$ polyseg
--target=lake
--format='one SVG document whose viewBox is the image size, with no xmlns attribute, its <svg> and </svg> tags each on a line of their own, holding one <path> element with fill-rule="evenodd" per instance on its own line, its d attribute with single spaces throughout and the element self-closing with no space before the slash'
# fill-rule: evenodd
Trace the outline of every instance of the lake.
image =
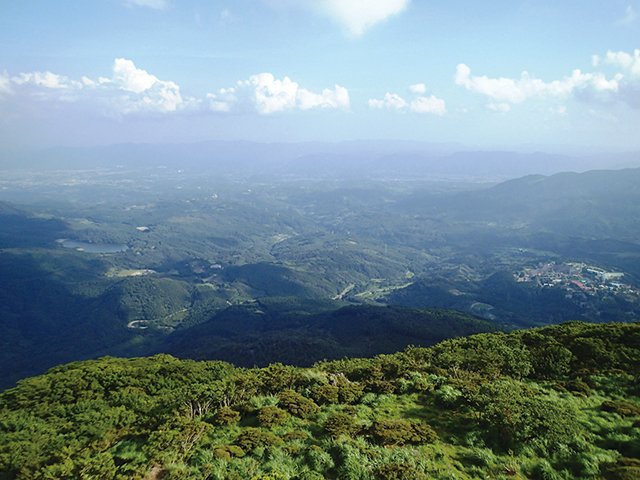
<svg viewBox="0 0 640 480">
<path fill-rule="evenodd" d="M 62 242 L 63 247 L 67 248 L 80 249 L 86 252 L 93 253 L 116 253 L 126 251 L 129 247 L 125 244 L 116 244 L 94 243 L 81 242 L 81 241 L 66 240 Z"/>
</svg>

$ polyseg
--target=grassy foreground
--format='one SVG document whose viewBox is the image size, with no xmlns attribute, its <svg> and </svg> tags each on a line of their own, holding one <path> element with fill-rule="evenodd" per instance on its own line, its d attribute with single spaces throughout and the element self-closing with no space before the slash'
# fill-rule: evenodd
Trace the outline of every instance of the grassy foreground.
<svg viewBox="0 0 640 480">
<path fill-rule="evenodd" d="M 263 369 L 240 369 L 226 363 L 182 361 L 167 355 L 132 359 L 106 358 L 57 367 L 42 376 L 27 379 L 0 395 L 0 479 L 299 479 L 449 479 L 582 479 L 637 480 L 640 476 L 640 324 L 597 325 L 574 322 L 511 333 L 491 333 L 445 341 L 431 348 L 408 347 L 404 352 L 367 359 L 348 359 L 319 363 L 309 369 L 273 364 Z"/>
</svg>

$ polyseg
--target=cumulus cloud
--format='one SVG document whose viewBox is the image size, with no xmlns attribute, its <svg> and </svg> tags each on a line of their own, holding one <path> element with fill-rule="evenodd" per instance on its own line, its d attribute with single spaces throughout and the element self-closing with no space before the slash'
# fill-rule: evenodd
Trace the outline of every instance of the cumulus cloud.
<svg viewBox="0 0 640 480">
<path fill-rule="evenodd" d="M 382 100 L 372 99 L 368 101 L 370 108 L 377 109 L 381 109 L 385 108 L 388 109 L 401 110 L 407 107 L 408 103 L 397 94 L 391 94 L 387 92 Z"/>
<path fill-rule="evenodd" d="M 134 6 L 147 7 L 155 9 L 163 9 L 168 6 L 168 2 L 165 0 L 125 0 L 125 4 L 129 6 Z"/>
<path fill-rule="evenodd" d="M 303 88 L 289 78 L 277 79 L 270 73 L 255 75 L 244 81 L 240 81 L 233 87 L 220 89 L 214 93 L 209 93 L 202 99 L 182 96 L 179 85 L 171 81 L 162 80 L 142 69 L 136 67 L 132 60 L 121 58 L 114 60 L 112 76 L 93 79 L 83 76 L 79 82 L 51 72 L 21 73 L 11 78 L 5 71 L 0 76 L 0 95 L 17 93 L 20 99 L 52 102 L 75 102 L 85 108 L 94 110 L 112 118 L 130 114 L 190 112 L 206 111 L 217 112 L 229 112 L 235 109 L 245 110 L 250 109 L 266 115 L 286 110 L 306 110 L 327 108 L 349 110 L 350 102 L 347 89 L 338 85 L 331 89 L 325 89 L 319 94 Z"/>
<path fill-rule="evenodd" d="M 387 92 L 382 100 L 371 99 L 367 102 L 371 109 L 385 109 L 399 111 L 404 111 L 409 110 L 416 113 L 430 113 L 440 115 L 446 114 L 445 101 L 432 95 L 430 97 L 420 96 L 416 98 L 409 103 L 396 94 L 392 94 Z M 410 90 L 414 93 L 424 93 L 427 87 L 423 84 L 418 84 L 410 87 Z"/>
<path fill-rule="evenodd" d="M 229 112 L 234 103 L 238 100 L 235 94 L 235 88 L 223 89 L 218 90 L 220 91 L 216 94 L 208 93 L 206 97 L 208 101 L 208 108 L 213 111 L 220 112 Z"/>
<path fill-rule="evenodd" d="M 11 85 L 1 88 L 6 89 L 13 85 L 15 90 L 27 98 L 32 98 L 43 101 L 81 102 L 88 108 L 97 110 L 109 116 L 117 116 L 140 112 L 173 112 L 193 107 L 195 99 L 185 99 L 181 96 L 179 87 L 174 82 L 161 80 L 141 69 L 136 68 L 132 61 L 120 58 L 114 61 L 112 77 L 108 78 L 101 77 L 96 81 L 83 76 L 80 81 L 72 80 L 67 77 L 49 72 L 39 72 L 21 73 L 11 78 Z"/>
<path fill-rule="evenodd" d="M 473 76 L 469 67 L 464 64 L 458 64 L 454 78 L 455 83 L 471 91 L 485 95 L 495 101 L 490 103 L 488 107 L 495 110 L 499 110 L 497 106 L 501 104 L 516 104 L 532 98 L 561 100 L 570 97 L 589 103 L 596 103 L 601 106 L 612 105 L 620 101 L 635 109 L 640 109 L 640 49 L 636 49 L 633 53 L 608 51 L 604 56 L 594 55 L 590 58 L 594 69 L 614 67 L 617 71 L 608 78 L 600 71 L 585 73 L 575 69 L 570 76 L 547 83 L 539 79 L 531 77 L 527 72 L 523 72 L 519 79 L 503 78 L 489 78 L 485 76 Z M 564 115 L 566 109 L 558 113 Z"/>
<path fill-rule="evenodd" d="M 445 102 L 444 100 L 436 98 L 433 94 L 429 97 L 419 97 L 411 102 L 410 107 L 411 111 L 418 113 L 431 113 L 439 115 L 443 115 L 446 113 Z"/>
<path fill-rule="evenodd" d="M 259 113 L 267 115 L 277 112 L 296 109 L 307 110 L 314 108 L 331 108 L 349 110 L 350 106 L 350 101 L 347 89 L 336 85 L 333 90 L 326 89 L 320 94 L 312 92 L 304 88 L 300 88 L 298 84 L 287 77 L 281 80 L 277 79 L 270 73 L 262 73 L 257 75 L 251 76 L 249 80 L 238 82 L 237 93 L 247 95 Z"/>
<path fill-rule="evenodd" d="M 614 52 L 608 51 L 606 57 L 607 63 L 617 66 L 625 71 L 625 73 L 634 77 L 640 77 L 640 49 L 636 49 L 632 55 L 622 51 L 618 52 Z"/>
<path fill-rule="evenodd" d="M 470 68 L 464 64 L 458 64 L 454 79 L 455 83 L 464 87 L 469 90 L 486 95 L 500 102 L 520 103 L 531 97 L 561 97 L 573 93 L 576 89 L 589 87 L 598 91 L 617 90 L 619 78 L 608 81 L 602 73 L 583 73 L 579 70 L 574 70 L 571 76 L 561 80 L 557 80 L 547 83 L 539 79 L 531 77 L 526 71 L 522 73 L 520 79 L 500 78 L 489 78 L 485 76 L 472 76 Z"/>
<path fill-rule="evenodd" d="M 640 109 L 640 50 L 636 49 L 632 55 L 622 51 L 618 52 L 607 52 L 605 62 L 619 68 L 623 71 L 619 76 L 619 85 L 618 99 L 635 109 Z"/>
</svg>

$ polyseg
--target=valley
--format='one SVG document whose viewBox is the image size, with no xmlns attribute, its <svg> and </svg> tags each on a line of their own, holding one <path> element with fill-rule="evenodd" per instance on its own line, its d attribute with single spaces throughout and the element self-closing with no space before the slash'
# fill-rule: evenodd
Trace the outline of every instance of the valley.
<svg viewBox="0 0 640 480">
<path fill-rule="evenodd" d="M 337 176 L 308 177 L 257 173 L 251 178 L 196 169 L 147 166 L 135 169 L 107 168 L 61 171 L 46 177 L 32 171 L 13 172 L 3 177 L 0 208 L 0 272 L 6 281 L 0 285 L 4 368 L 0 384 L 4 386 L 63 362 L 108 355 L 133 356 L 166 352 L 189 358 L 231 360 L 247 366 L 283 361 L 308 365 L 322 359 L 390 353 L 412 343 L 427 346 L 446 337 L 421 337 L 418 320 L 388 331 L 389 345 L 356 346 L 342 343 L 328 318 L 349 307 L 349 317 L 384 318 L 383 309 L 394 306 L 398 318 L 436 309 L 449 309 L 453 318 L 461 312 L 478 321 L 467 333 L 548 325 L 573 320 L 596 322 L 636 322 L 640 311 L 640 246 L 637 242 L 640 169 L 524 177 L 501 183 L 422 181 L 395 177 L 342 179 Z M 265 337 L 291 345 L 290 351 L 260 346 Z M 245 326 L 240 329 L 220 328 L 227 322 Z"/>
</svg>

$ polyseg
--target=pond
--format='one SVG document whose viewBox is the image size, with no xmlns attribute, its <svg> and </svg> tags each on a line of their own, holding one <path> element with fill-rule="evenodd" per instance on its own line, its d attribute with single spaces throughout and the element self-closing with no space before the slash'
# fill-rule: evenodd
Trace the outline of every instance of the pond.
<svg viewBox="0 0 640 480">
<path fill-rule="evenodd" d="M 116 253 L 126 251 L 129 247 L 125 244 L 116 244 L 96 243 L 92 243 L 70 240 L 66 240 L 62 242 L 63 247 L 67 248 L 71 248 L 91 253 Z"/>
</svg>

